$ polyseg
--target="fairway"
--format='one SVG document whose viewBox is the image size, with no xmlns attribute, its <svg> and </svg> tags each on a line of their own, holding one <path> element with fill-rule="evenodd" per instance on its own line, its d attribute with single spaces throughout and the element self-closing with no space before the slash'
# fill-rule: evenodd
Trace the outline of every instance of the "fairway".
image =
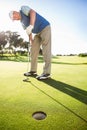
<svg viewBox="0 0 87 130">
<path fill-rule="evenodd" d="M 30 82 L 23 82 L 24 77 L 22 73 L 26 72 L 27 64 L 26 62 L 18 62 L 4 61 L 0 61 L 0 130 L 86 130 L 87 128 L 87 57 L 67 56 L 59 56 L 61 57 L 56 57 L 52 58 L 52 78 L 47 80 L 40 81 L 32 77 L 28 78 Z M 42 111 L 42 112 L 46 113 L 46 118 L 42 120 L 37 120 L 32 117 L 33 113 L 38 112 L 38 111 Z M 41 65 L 44 63 L 39 63 L 38 66 L 38 74 L 40 74 L 43 66 Z"/>
</svg>

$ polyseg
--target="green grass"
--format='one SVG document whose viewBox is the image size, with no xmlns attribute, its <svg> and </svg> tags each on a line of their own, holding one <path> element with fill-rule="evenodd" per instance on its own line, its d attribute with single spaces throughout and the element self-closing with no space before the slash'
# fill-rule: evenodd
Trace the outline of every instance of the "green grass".
<svg viewBox="0 0 87 130">
<path fill-rule="evenodd" d="M 3 56 L 0 55 L 0 61 L 9 61 L 22 62 L 27 62 L 28 60 L 27 53 L 26 55 L 22 55 L 18 54 L 17 55 L 11 54 L 3 54 Z M 38 62 L 42 62 L 42 58 L 43 59 L 41 55 L 38 57 Z"/>
<path fill-rule="evenodd" d="M 75 56 L 59 56 L 61 57 L 56 57 L 52 58 L 52 78 L 48 80 L 44 81 L 39 81 L 34 78 L 30 78 L 30 82 L 23 82 L 24 77 L 23 74 L 26 70 L 27 66 L 27 62 L 20 62 L 4 61 L 0 61 L 0 130 L 86 130 L 87 128 L 87 57 L 83 57 L 83 58 Z M 47 117 L 43 120 L 36 120 L 32 118 L 32 114 L 37 111 L 42 111 L 46 113 Z M 38 74 L 42 73 L 42 63 L 38 63 Z"/>
</svg>

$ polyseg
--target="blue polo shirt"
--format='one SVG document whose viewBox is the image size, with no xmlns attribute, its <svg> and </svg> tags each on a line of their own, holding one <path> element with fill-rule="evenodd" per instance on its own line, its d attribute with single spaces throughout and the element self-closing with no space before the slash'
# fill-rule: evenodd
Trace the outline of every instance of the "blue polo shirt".
<svg viewBox="0 0 87 130">
<path fill-rule="evenodd" d="M 36 12 L 36 18 L 34 28 L 32 31 L 33 33 L 37 33 L 36 34 L 41 32 L 46 26 L 50 25 L 50 23 L 43 17 Z M 21 17 L 21 22 L 24 29 L 26 29 L 30 24 L 30 22 L 29 11 L 32 9 L 27 6 L 22 6 L 20 11 Z"/>
</svg>

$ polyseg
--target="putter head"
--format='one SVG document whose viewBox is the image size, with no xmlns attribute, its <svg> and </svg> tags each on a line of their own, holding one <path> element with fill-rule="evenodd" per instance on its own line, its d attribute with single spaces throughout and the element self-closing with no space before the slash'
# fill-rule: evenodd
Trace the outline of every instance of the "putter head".
<svg viewBox="0 0 87 130">
<path fill-rule="evenodd" d="M 23 79 L 23 82 L 30 82 L 29 78 L 25 78 L 27 79 Z"/>
</svg>

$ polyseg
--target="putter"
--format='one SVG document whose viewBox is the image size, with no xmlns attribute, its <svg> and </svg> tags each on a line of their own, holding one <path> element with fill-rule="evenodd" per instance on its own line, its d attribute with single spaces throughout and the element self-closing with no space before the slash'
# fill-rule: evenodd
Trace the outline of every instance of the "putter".
<svg viewBox="0 0 87 130">
<path fill-rule="evenodd" d="M 27 66 L 27 74 L 29 70 L 29 68 L 30 56 L 30 51 L 29 53 L 30 45 L 30 41 L 28 44 L 28 50 L 27 57 L 28 61 Z M 27 75 L 25 79 L 22 80 L 25 82 L 30 82 L 29 79 L 29 77 Z"/>
</svg>

